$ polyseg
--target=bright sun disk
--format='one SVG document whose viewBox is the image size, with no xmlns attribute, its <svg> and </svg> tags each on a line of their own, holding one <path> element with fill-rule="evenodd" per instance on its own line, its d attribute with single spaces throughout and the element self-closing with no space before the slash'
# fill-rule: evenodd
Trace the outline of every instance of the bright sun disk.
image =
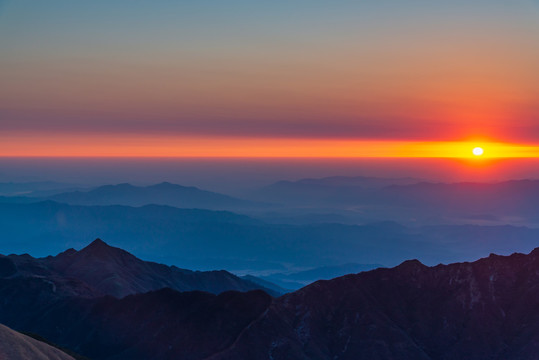
<svg viewBox="0 0 539 360">
<path fill-rule="evenodd" d="M 472 151 L 475 156 L 479 156 L 483 155 L 484 150 L 480 147 L 475 147 Z"/>
</svg>

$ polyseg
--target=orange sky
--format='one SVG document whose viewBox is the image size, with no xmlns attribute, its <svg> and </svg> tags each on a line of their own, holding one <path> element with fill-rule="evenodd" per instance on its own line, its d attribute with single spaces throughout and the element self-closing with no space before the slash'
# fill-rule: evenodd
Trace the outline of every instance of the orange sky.
<svg viewBox="0 0 539 360">
<path fill-rule="evenodd" d="M 539 3 L 527 0 L 503 1 L 491 0 L 436 2 L 394 0 L 358 2 L 289 1 L 251 2 L 235 1 L 210 1 L 211 6 L 195 2 L 175 2 L 157 5 L 151 2 L 136 2 L 127 7 L 115 2 L 46 2 L 4 1 L 0 9 L 0 156 L 108 156 L 359 157 L 468 157 L 475 141 L 484 143 L 486 157 L 536 157 L 539 143 L 539 55 Z"/>
<path fill-rule="evenodd" d="M 237 157 L 292 158 L 304 157 L 309 158 L 468 158 L 477 160 L 493 158 L 539 158 L 539 146 L 502 143 L 482 140 L 468 141 L 432 141 L 428 142 L 406 141 L 380 141 L 320 139 L 298 139 L 268 138 L 260 139 L 238 138 L 215 138 L 160 136 L 129 137 L 113 135 L 89 136 L 76 136 L 51 135 L 28 137 L 21 139 L 12 136 L 1 139 L 0 156 L 7 157 L 182 157 Z M 484 148 L 484 154 L 479 157 L 473 155 L 472 150 L 476 147 Z M 24 141 L 26 146 L 20 146 Z"/>
</svg>

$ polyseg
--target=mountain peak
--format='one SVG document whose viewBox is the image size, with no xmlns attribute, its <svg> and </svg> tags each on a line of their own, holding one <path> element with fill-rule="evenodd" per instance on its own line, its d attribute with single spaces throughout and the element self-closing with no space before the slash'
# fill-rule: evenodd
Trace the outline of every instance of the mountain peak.
<svg viewBox="0 0 539 360">
<path fill-rule="evenodd" d="M 167 181 L 163 181 L 163 182 L 155 184 L 154 186 L 169 186 L 178 185 Z"/>
<path fill-rule="evenodd" d="M 89 254 L 93 257 L 98 257 L 100 258 L 105 257 L 109 257 L 113 256 L 114 257 L 121 253 L 128 253 L 123 250 L 118 248 L 113 247 L 109 245 L 99 238 L 97 238 L 87 246 L 78 252 L 80 254 Z"/>
<path fill-rule="evenodd" d="M 403 262 L 395 268 L 407 270 L 418 271 L 428 267 L 416 259 L 410 259 L 412 260 L 407 260 Z"/>
<path fill-rule="evenodd" d="M 109 245 L 99 238 L 97 238 L 86 247 L 87 248 L 97 248 L 110 247 Z"/>
<path fill-rule="evenodd" d="M 172 183 L 168 182 L 165 182 L 167 181 L 156 184 L 146 187 L 149 189 L 173 190 L 195 190 L 204 191 L 192 186 L 186 186 Z"/>
</svg>

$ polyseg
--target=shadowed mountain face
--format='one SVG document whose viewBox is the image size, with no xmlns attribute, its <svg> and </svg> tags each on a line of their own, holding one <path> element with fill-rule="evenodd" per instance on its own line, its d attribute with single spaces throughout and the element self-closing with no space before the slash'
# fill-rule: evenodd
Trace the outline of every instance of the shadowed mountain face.
<svg viewBox="0 0 539 360">
<path fill-rule="evenodd" d="M 404 359 L 536 359 L 539 352 L 539 248 L 528 255 L 517 254 L 507 257 L 493 255 L 475 262 L 427 267 L 416 261 L 408 261 L 393 269 L 380 269 L 356 275 L 349 275 L 329 281 L 321 281 L 274 301 L 267 313 L 247 330 L 231 349 L 213 359 L 221 359 Z"/>
<path fill-rule="evenodd" d="M 17 332 L 5 326 L 0 324 L 0 359 L 7 360 L 74 360 L 74 358 L 55 348 L 42 342 L 36 340 L 30 337 Z"/>
<path fill-rule="evenodd" d="M 53 296 L 51 287 L 27 287 L 19 290 L 19 295 L 32 296 L 32 302 L 24 301 L 20 304 L 12 303 L 10 307 L 0 306 L 0 318 L 15 328 L 36 333 L 56 343 L 69 348 L 91 359 L 135 359 L 139 360 L 154 359 L 202 359 L 221 351 L 232 345 L 239 335 L 268 308 L 272 298 L 261 290 L 243 293 L 232 291 L 215 295 L 198 291 L 181 293 L 170 289 L 163 289 L 153 292 L 128 296 L 122 299 L 108 297 L 89 299 L 69 297 L 51 301 L 44 300 Z M 9 295 L 2 288 L 2 296 Z"/>
<path fill-rule="evenodd" d="M 5 301 L 0 306 L 0 321 L 15 328 L 40 334 L 53 341 L 94 359 L 278 359 L 411 359 L 473 359 L 536 359 L 539 352 L 539 248 L 528 255 L 516 254 L 506 257 L 494 255 L 474 262 L 428 267 L 415 260 L 407 261 L 392 269 L 380 269 L 318 282 L 274 300 L 261 291 L 244 293 L 226 292 L 219 295 L 197 292 L 181 293 L 168 289 L 116 299 L 110 297 L 89 299 L 74 297 L 57 298 L 54 287 L 38 278 L 28 278 L 25 284 L 17 284 L 14 277 L 0 280 L 0 294 Z"/>
<path fill-rule="evenodd" d="M 202 190 L 195 187 L 187 187 L 166 182 L 145 187 L 134 186 L 130 184 L 106 185 L 86 192 L 80 191 L 62 193 L 51 196 L 50 199 L 56 201 L 76 205 L 115 205 L 142 206 L 150 204 L 168 205 L 180 208 L 198 208 L 219 210 L 228 209 L 239 209 L 260 206 L 260 204 L 239 199 L 213 192 Z"/>
<path fill-rule="evenodd" d="M 256 289 L 265 288 L 252 282 L 240 278 L 226 271 L 192 271 L 141 260 L 121 249 L 110 246 L 98 239 L 80 251 L 70 249 L 53 257 L 40 258 L 36 259 L 28 255 L 0 257 L 0 275 L 13 280 L 37 277 L 53 286 L 56 293 L 82 297 L 93 297 L 108 295 L 120 298 L 130 294 L 142 293 L 167 287 L 181 291 L 199 290 L 217 294 L 229 290 L 247 291 Z M 265 289 L 272 294 L 278 294 L 270 290 Z"/>
</svg>

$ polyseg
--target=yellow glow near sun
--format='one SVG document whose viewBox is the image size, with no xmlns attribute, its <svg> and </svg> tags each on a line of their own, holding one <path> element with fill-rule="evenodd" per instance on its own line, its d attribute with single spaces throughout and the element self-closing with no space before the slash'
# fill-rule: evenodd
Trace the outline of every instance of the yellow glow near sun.
<svg viewBox="0 0 539 360">
<path fill-rule="evenodd" d="M 475 156 L 479 156 L 483 155 L 484 151 L 483 148 L 479 147 L 475 147 L 472 151 Z"/>
</svg>

